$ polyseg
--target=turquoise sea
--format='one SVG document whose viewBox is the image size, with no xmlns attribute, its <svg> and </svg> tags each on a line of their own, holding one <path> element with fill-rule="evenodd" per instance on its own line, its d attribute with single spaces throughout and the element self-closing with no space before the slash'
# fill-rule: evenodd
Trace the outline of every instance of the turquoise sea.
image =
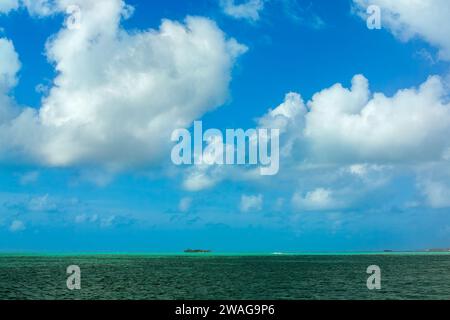
<svg viewBox="0 0 450 320">
<path fill-rule="evenodd" d="M 158 255 L 142 254 L 52 255 L 0 255 L 0 300 L 21 299 L 164 299 L 239 300 L 254 299 L 258 300 L 303 299 L 450 299 L 450 254 L 433 254 L 417 253 L 403 254 L 393 253 L 389 254 L 336 254 L 248 255 L 212 254 Z M 366 270 L 369 265 L 378 265 L 382 272 L 382 290 L 368 291 L 366 284 L 367 277 Z M 81 290 L 69 291 L 66 285 L 66 268 L 70 265 L 78 265 L 81 269 Z"/>
</svg>

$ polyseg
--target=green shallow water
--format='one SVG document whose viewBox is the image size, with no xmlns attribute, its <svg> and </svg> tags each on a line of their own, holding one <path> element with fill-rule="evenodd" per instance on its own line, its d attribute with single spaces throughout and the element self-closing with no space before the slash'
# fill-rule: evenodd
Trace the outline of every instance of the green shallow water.
<svg viewBox="0 0 450 320">
<path fill-rule="evenodd" d="M 82 255 L 78 256 L 62 255 L 0 255 L 0 299 L 148 299 L 258 299 L 442 299 L 450 299 L 450 254 L 424 254 L 349 254 L 331 255 L 327 254 L 305 255 L 172 255 L 168 254 L 154 255 Z M 382 291 L 369 291 L 366 286 L 367 275 L 365 271 L 368 265 L 380 265 L 382 272 Z M 82 289 L 78 291 L 69 291 L 66 287 L 66 268 L 70 265 L 77 265 L 81 267 Z"/>
</svg>

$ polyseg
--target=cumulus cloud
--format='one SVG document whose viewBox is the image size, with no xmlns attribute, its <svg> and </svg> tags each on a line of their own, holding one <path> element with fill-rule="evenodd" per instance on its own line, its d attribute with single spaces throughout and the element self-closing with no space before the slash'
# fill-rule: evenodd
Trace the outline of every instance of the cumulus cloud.
<svg viewBox="0 0 450 320">
<path fill-rule="evenodd" d="M 323 188 L 319 188 L 314 190 L 303 195 L 299 192 L 295 193 L 292 199 L 292 202 L 295 208 L 297 209 L 309 211 L 316 211 L 327 210 L 338 209 L 342 208 L 343 204 L 334 197 L 333 191 Z"/>
<path fill-rule="evenodd" d="M 62 9 L 60 5 L 67 1 L 42 0 L 0 0 L 0 13 L 4 13 L 6 14 L 14 10 L 21 8 L 27 9 L 30 14 L 34 16 L 42 16 L 40 17 L 51 15 Z"/>
<path fill-rule="evenodd" d="M 188 170 L 184 186 L 194 192 L 211 187 L 224 180 L 266 183 L 282 188 L 287 185 L 299 190 L 292 195 L 291 202 L 293 210 L 310 211 L 328 211 L 348 209 L 357 206 L 374 206 L 376 201 L 369 196 L 390 187 L 397 176 L 408 175 L 414 179 L 419 177 L 418 168 L 424 165 L 434 167 L 436 163 L 446 163 L 450 158 L 450 143 L 447 138 L 450 133 L 450 107 L 448 94 L 443 79 L 434 75 L 417 87 L 402 89 L 390 96 L 380 93 L 373 93 L 369 88 L 369 81 L 361 75 L 355 75 L 349 88 L 339 83 L 318 92 L 306 103 L 298 93 L 288 93 L 282 103 L 256 120 L 257 127 L 280 128 L 281 155 L 279 176 L 267 178 L 261 177 L 253 170 L 215 166 L 196 166 Z M 436 179 L 429 179 L 433 184 L 421 184 L 420 191 L 427 199 L 426 204 L 432 208 L 446 207 L 447 184 L 435 184 Z M 418 201 L 417 192 L 409 190 L 411 197 L 411 201 Z"/>
<path fill-rule="evenodd" d="M 245 46 L 228 37 L 209 18 L 189 17 L 182 23 L 164 20 L 158 30 L 129 33 L 120 27 L 120 21 L 130 15 L 130 8 L 121 0 L 102 1 L 77 0 L 69 3 L 80 6 L 82 18 L 76 28 L 65 27 L 47 42 L 46 55 L 52 61 L 58 74 L 53 85 L 39 110 L 26 109 L 17 117 L 0 127 L 0 132 L 4 140 L 0 145 L 0 154 L 19 154 L 49 166 L 101 165 L 115 170 L 132 167 L 150 165 L 161 160 L 170 146 L 170 134 L 176 128 L 189 127 L 193 120 L 223 104 L 227 97 L 232 68 L 236 58 L 246 50 Z M 61 11 L 70 1 L 61 0 L 55 3 Z"/>
<path fill-rule="evenodd" d="M 257 125 L 262 128 L 279 129 L 280 133 L 284 135 L 283 140 L 282 148 L 280 151 L 281 155 L 290 156 L 292 147 L 301 135 L 301 131 L 297 129 L 304 127 L 304 118 L 308 111 L 303 99 L 300 94 L 291 92 L 286 94 L 284 102 L 274 109 L 269 111 L 263 116 L 257 120 Z"/>
<path fill-rule="evenodd" d="M 213 141 L 208 142 L 203 151 L 203 157 L 204 163 L 182 170 L 183 180 L 182 186 L 186 190 L 192 192 L 196 192 L 212 188 L 216 186 L 221 182 L 226 179 L 234 181 L 243 181 L 256 180 L 260 178 L 260 168 L 250 168 L 246 166 L 224 165 L 217 165 L 215 160 L 223 159 L 224 154 L 220 152 L 216 152 L 216 150 L 227 150 L 226 152 L 230 153 L 234 152 L 235 146 L 222 141 L 213 139 Z M 251 139 L 250 143 L 255 143 Z"/>
<path fill-rule="evenodd" d="M 264 4 L 265 0 L 247 0 L 244 2 L 237 4 L 235 0 L 220 0 L 220 4 L 225 14 L 234 18 L 239 19 L 246 19 L 252 21 L 256 21 L 260 19 L 260 13 L 264 8 Z"/>
<path fill-rule="evenodd" d="M 3 13 L 7 14 L 8 13 L 13 10 L 15 10 L 19 8 L 19 1 L 17 0 L 1 0 L 0 3 L 0 14 Z"/>
<path fill-rule="evenodd" d="M 5 94 L 17 84 L 17 74 L 20 68 L 20 64 L 17 52 L 15 50 L 13 43 L 9 40 L 4 38 L 0 38 L 0 55 L 2 59 L 0 61 L 0 93 Z"/>
<path fill-rule="evenodd" d="M 282 146 L 285 150 L 281 168 L 290 176 L 304 176 L 308 172 L 307 178 L 324 184 L 324 176 L 313 168 L 323 166 L 329 178 L 325 188 L 318 188 L 308 192 L 296 192 L 291 201 L 297 209 L 313 211 L 333 210 L 348 207 L 352 197 L 360 197 L 355 189 L 349 194 L 349 190 L 337 193 L 331 189 L 346 179 L 351 179 L 356 187 L 359 183 L 368 184 L 362 189 L 371 190 L 386 185 L 393 174 L 409 169 L 411 174 L 415 174 L 415 168 L 425 165 L 433 168 L 440 163 L 447 163 L 449 158 L 450 143 L 447 138 L 450 133 L 450 103 L 444 80 L 434 75 L 416 88 L 408 88 L 400 90 L 391 96 L 387 96 L 382 93 L 371 93 L 367 79 L 359 74 L 353 78 L 351 87 L 347 88 L 338 83 L 313 95 L 312 99 L 305 103 L 299 94 L 289 93 L 281 105 L 268 113 L 259 120 L 261 124 L 282 129 Z M 448 207 L 449 189 L 446 183 L 442 183 L 433 178 L 420 183 L 420 188 L 431 208 Z"/>
<path fill-rule="evenodd" d="M 306 117 L 305 137 L 310 142 L 312 154 L 317 157 L 333 160 L 370 161 L 380 162 L 387 161 L 410 161 L 440 159 L 449 143 L 445 137 L 450 133 L 450 106 L 446 101 L 446 93 L 440 77 L 431 77 L 417 89 L 413 88 L 398 91 L 393 97 L 387 97 L 383 94 L 377 92 L 371 97 L 368 88 L 368 82 L 363 76 L 355 76 L 350 90 L 344 88 L 338 84 L 315 95 L 309 105 L 311 110 Z"/>
<path fill-rule="evenodd" d="M 417 87 L 402 89 L 391 96 L 370 92 L 369 82 L 363 75 L 355 75 L 349 89 L 339 83 L 315 93 L 310 101 L 305 102 L 300 94 L 292 92 L 286 95 L 283 103 L 256 120 L 259 127 L 280 129 L 281 157 L 280 175 L 291 178 L 305 171 L 316 172 L 318 168 L 325 166 L 330 177 L 331 168 L 336 168 L 336 173 L 331 176 L 339 176 L 342 168 L 362 182 L 371 183 L 373 187 L 383 185 L 389 180 L 387 172 L 395 165 L 411 165 L 436 161 L 444 161 L 450 152 L 450 143 L 447 138 L 450 133 L 450 106 L 444 80 L 434 75 Z M 224 179 L 236 180 L 237 175 L 242 181 L 257 178 L 252 172 L 214 166 L 197 166 L 190 169 L 184 186 L 192 191 L 196 191 L 211 187 Z"/>
<path fill-rule="evenodd" d="M 371 5 L 378 5 L 382 10 L 382 24 L 387 27 L 400 39 L 406 41 L 416 37 L 420 38 L 439 48 L 441 59 L 450 60 L 450 25 L 450 2 L 446 0 L 425 0 L 421 1 L 399 0 L 353 0 L 360 12 L 365 12 L 367 7 Z"/>
<path fill-rule="evenodd" d="M 0 113 L 0 129 L 2 124 L 14 118 L 18 113 L 13 100 L 9 95 L 10 90 L 17 84 L 17 75 L 20 69 L 20 64 L 18 55 L 15 50 L 13 43 L 9 39 L 0 38 Z M 2 138 L 0 136 L 0 143 Z"/>
<path fill-rule="evenodd" d="M 241 196 L 240 207 L 241 212 L 261 211 L 263 204 L 263 195 L 259 194 L 260 195 L 243 195 Z"/>
<path fill-rule="evenodd" d="M 186 190 L 194 192 L 214 187 L 216 184 L 222 180 L 223 175 L 228 174 L 237 168 L 230 166 L 215 165 L 218 163 L 222 163 L 226 153 L 234 151 L 232 146 L 223 141 L 221 134 L 211 136 L 207 139 L 205 148 L 203 150 L 202 156 L 203 162 L 184 171 L 183 186 Z"/>
<path fill-rule="evenodd" d="M 422 195 L 420 204 L 436 209 L 450 208 L 450 163 L 447 158 L 444 161 L 422 165 L 416 169 L 417 179 L 417 185 L 416 185 L 418 192 Z"/>
<path fill-rule="evenodd" d="M 65 0 L 0 0 L 0 13 L 8 13 L 11 11 L 23 8 L 27 10 L 30 15 L 37 17 L 46 17 L 57 13 L 66 11 L 71 5 L 74 5 L 75 1 Z M 104 1 L 106 0 L 99 0 Z"/>
<path fill-rule="evenodd" d="M 390 97 L 380 93 L 370 93 L 368 80 L 359 74 L 353 78 L 351 88 L 347 89 L 340 83 L 316 93 L 307 104 L 307 113 L 303 102 L 294 104 L 297 112 L 286 113 L 280 112 L 283 121 L 278 120 L 279 126 L 286 129 L 285 123 L 293 122 L 284 133 L 283 142 L 293 137 L 298 141 L 296 148 L 302 148 L 304 157 L 314 162 L 331 163 L 401 163 L 441 160 L 450 145 L 446 138 L 450 132 L 450 106 L 442 79 L 436 76 L 431 77 L 419 87 L 400 90 Z M 270 113 L 277 112 L 277 108 Z M 279 108 L 284 108 L 283 104 Z"/>
<path fill-rule="evenodd" d="M 437 209 L 446 208 L 450 208 L 450 186 L 444 182 L 436 181 L 426 181 L 421 184 L 423 194 L 425 195 L 427 203 L 430 207 Z"/>
<path fill-rule="evenodd" d="M 59 11 L 64 9 L 64 5 L 68 3 L 68 1 L 41 0 L 21 0 L 21 4 L 26 8 L 31 15 L 38 16 L 46 16 L 51 15 Z"/>
<path fill-rule="evenodd" d="M 408 130 L 402 126 L 398 127 L 397 141 L 409 135 L 411 139 L 411 147 L 405 150 L 405 141 L 397 151 L 393 145 L 393 154 L 398 153 L 397 158 L 403 151 L 407 157 L 418 164 L 429 161 L 427 165 L 428 177 L 423 177 L 423 169 L 420 169 L 417 178 L 419 192 L 425 197 L 425 204 L 432 208 L 438 209 L 450 207 L 450 188 L 447 182 L 442 179 L 442 175 L 448 172 L 448 165 L 450 145 L 446 140 L 449 133 L 448 115 L 449 103 L 448 79 L 442 80 L 436 77 L 432 77 L 421 88 L 417 93 L 421 98 L 416 101 L 411 101 L 410 116 L 421 120 L 417 121 L 409 121 L 412 127 Z M 364 18 L 366 9 L 370 5 L 378 5 L 382 10 L 382 25 L 386 27 L 396 36 L 403 41 L 419 38 L 439 49 L 439 59 L 450 61 L 450 39 L 448 35 L 450 31 L 450 2 L 444 0 L 422 1 L 395 0 L 353 0 L 359 14 Z M 423 49 L 418 53 L 424 55 L 432 64 L 436 59 Z M 419 154 L 412 152 L 414 146 Z M 396 121 L 392 121 L 394 125 L 399 123 Z M 398 96 L 405 95 L 398 92 Z M 398 98 L 396 104 L 401 103 Z M 403 115 L 404 120 L 409 118 Z M 417 108 L 420 104 L 423 108 Z M 422 132 L 426 134 L 416 134 Z M 386 139 L 393 136 L 389 135 Z"/>
</svg>

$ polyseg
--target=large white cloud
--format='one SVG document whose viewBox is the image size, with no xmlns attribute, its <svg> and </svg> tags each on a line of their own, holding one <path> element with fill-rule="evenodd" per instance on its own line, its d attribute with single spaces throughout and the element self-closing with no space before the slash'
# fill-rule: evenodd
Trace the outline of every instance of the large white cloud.
<svg viewBox="0 0 450 320">
<path fill-rule="evenodd" d="M 403 40 L 408 40 L 414 37 L 419 37 L 427 41 L 441 50 L 440 55 L 442 59 L 450 60 L 450 18 L 450 2 L 447 0 L 417 0 L 413 1 L 409 0 L 353 0 L 359 9 L 365 12 L 366 8 L 371 5 L 378 5 L 382 10 L 382 24 L 390 29 L 397 36 Z"/>
<path fill-rule="evenodd" d="M 347 209 L 367 202 L 366 194 L 372 194 L 389 186 L 391 180 L 397 176 L 408 175 L 418 180 L 417 192 L 424 196 L 410 200 L 434 208 L 447 208 L 449 191 L 448 178 L 442 177 L 442 172 L 448 171 L 450 155 L 450 106 L 448 93 L 441 78 L 433 75 L 417 88 L 404 88 L 391 96 L 370 92 L 368 79 L 356 74 L 349 89 L 339 83 L 318 92 L 306 103 L 298 93 L 288 93 L 283 103 L 257 120 L 257 126 L 280 129 L 281 153 L 279 176 L 267 178 L 259 177 L 258 184 L 264 183 L 266 179 L 270 179 L 270 188 L 287 187 L 294 192 L 291 203 L 295 211 L 326 211 Z M 232 169 L 224 168 L 202 169 L 197 167 L 190 171 L 196 174 L 187 177 L 187 181 L 197 185 L 192 190 L 198 191 L 226 179 L 237 180 Z M 243 180 L 255 180 L 257 175 L 240 171 L 238 176 Z M 434 174 L 419 171 L 423 167 L 429 168 Z"/>
<path fill-rule="evenodd" d="M 260 123 L 280 128 L 282 133 L 281 139 L 284 150 L 281 166 L 282 173 L 287 171 L 289 176 L 297 176 L 300 182 L 305 179 L 305 171 L 299 171 L 299 165 L 312 172 L 307 177 L 321 184 L 311 185 L 309 191 L 304 190 L 293 195 L 292 203 L 296 209 L 307 210 L 330 210 L 350 205 L 348 192 L 335 198 L 329 188 L 336 188 L 347 175 L 339 176 L 340 168 L 349 166 L 351 174 L 364 178 L 361 182 L 368 185 L 365 189 L 370 190 L 386 184 L 386 178 L 366 180 L 366 168 L 374 168 L 383 176 L 390 176 L 385 172 L 394 170 L 399 175 L 407 173 L 419 179 L 418 190 L 426 198 L 423 204 L 435 208 L 449 207 L 448 195 L 450 189 L 446 180 L 442 178 L 442 170 L 447 170 L 450 151 L 450 107 L 449 96 L 443 81 L 440 77 L 432 76 L 417 88 L 402 89 L 389 97 L 381 93 L 371 93 L 367 79 L 358 74 L 353 78 L 351 88 L 345 88 L 340 82 L 315 94 L 309 102 L 304 103 L 299 94 L 289 93 L 284 103 L 261 118 Z M 320 172 L 315 172 L 314 168 L 319 165 L 325 165 L 325 173 L 331 177 L 329 171 L 333 166 L 338 174 L 337 179 L 330 179 L 327 184 Z M 424 165 L 428 170 L 441 172 L 440 177 L 435 175 L 423 177 L 424 173 L 416 171 Z"/>
<path fill-rule="evenodd" d="M 0 128 L 4 140 L 0 146 L 0 154 L 24 153 L 47 165 L 64 166 L 85 164 L 102 165 L 112 168 L 149 165 L 168 155 L 164 153 L 170 146 L 170 134 L 174 129 L 188 126 L 205 113 L 223 104 L 227 97 L 232 68 L 236 59 L 246 48 L 224 34 L 210 19 L 189 16 L 184 23 L 164 20 L 158 30 L 129 33 L 120 27 L 121 18 L 130 14 L 130 8 L 119 0 L 105 0 L 97 1 L 85 0 L 69 1 L 61 0 L 55 4 L 58 10 L 65 11 L 66 5 L 76 5 L 80 8 L 81 16 L 75 27 L 68 24 L 46 44 L 47 57 L 54 63 L 58 76 L 39 110 L 26 109 L 19 116 Z"/>
<path fill-rule="evenodd" d="M 368 82 L 363 76 L 356 76 L 353 80 L 351 89 L 346 89 L 338 84 L 315 95 L 308 105 L 311 110 L 306 116 L 305 137 L 311 148 L 311 153 L 314 157 L 332 161 L 341 160 L 357 162 L 365 161 L 374 162 L 389 162 L 394 161 L 410 162 L 441 159 L 449 143 L 447 137 L 450 132 L 450 106 L 446 101 L 446 94 L 443 83 L 439 77 L 431 77 L 417 89 L 415 88 L 400 90 L 392 98 L 380 93 L 376 93 L 372 96 L 368 88 Z"/>
<path fill-rule="evenodd" d="M 294 136 L 297 142 L 296 149 L 302 149 L 303 156 L 313 162 L 332 163 L 389 163 L 427 161 L 442 160 L 450 144 L 447 138 L 450 133 L 450 107 L 443 82 L 438 76 L 431 77 L 419 87 L 400 90 L 393 96 L 388 97 L 381 93 L 370 93 L 368 80 L 360 75 L 353 78 L 350 90 L 338 83 L 315 94 L 311 100 L 305 105 L 299 97 L 295 99 L 296 103 L 292 104 L 298 111 L 284 112 L 286 102 L 263 118 L 265 123 L 277 113 L 278 126 L 285 132 L 282 141 L 291 141 Z"/>
<path fill-rule="evenodd" d="M 347 88 L 338 83 L 313 95 L 312 99 L 305 103 L 300 94 L 291 92 L 287 94 L 283 103 L 257 120 L 257 126 L 280 129 L 281 134 L 280 141 L 280 171 L 278 179 L 291 181 L 294 189 L 296 181 L 303 181 L 303 186 L 294 198 L 293 204 L 298 208 L 311 209 L 321 207 L 312 203 L 319 198 L 326 200 L 325 208 L 341 207 L 347 200 L 315 196 L 330 195 L 321 191 L 333 188 L 350 174 L 368 185 L 365 189 L 370 190 L 386 184 L 393 166 L 413 167 L 419 164 L 447 161 L 450 153 L 450 105 L 443 81 L 440 77 L 435 76 L 431 77 L 417 88 L 409 88 L 400 90 L 390 97 L 380 93 L 371 93 L 367 79 L 360 74 L 353 77 L 351 88 Z M 184 185 L 188 190 L 196 191 L 208 188 L 225 179 L 238 180 L 264 180 L 253 170 L 243 170 L 206 166 L 197 166 L 188 171 Z M 350 168 L 344 175 L 342 168 Z M 306 190 L 305 181 L 311 182 Z M 368 174 L 369 170 L 378 174 Z"/>
</svg>

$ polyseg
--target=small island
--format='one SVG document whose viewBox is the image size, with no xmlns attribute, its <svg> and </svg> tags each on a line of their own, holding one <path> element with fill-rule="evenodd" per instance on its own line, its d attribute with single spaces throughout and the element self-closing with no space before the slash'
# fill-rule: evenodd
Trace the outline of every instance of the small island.
<svg viewBox="0 0 450 320">
<path fill-rule="evenodd" d="M 432 249 L 428 249 L 425 251 L 435 253 L 446 252 L 450 252 L 450 248 L 430 248 Z"/>
<path fill-rule="evenodd" d="M 183 251 L 185 252 L 183 253 L 210 253 L 213 251 L 209 250 L 193 249 L 188 249 Z"/>
</svg>

